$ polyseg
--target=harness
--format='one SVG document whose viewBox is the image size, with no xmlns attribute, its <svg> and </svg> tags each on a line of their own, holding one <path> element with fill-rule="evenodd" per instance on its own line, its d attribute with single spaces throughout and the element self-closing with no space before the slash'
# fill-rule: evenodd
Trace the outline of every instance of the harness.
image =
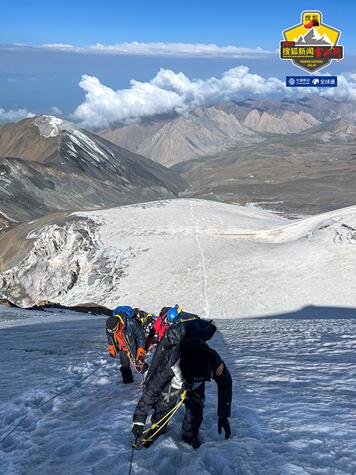
<svg viewBox="0 0 356 475">
<path fill-rule="evenodd" d="M 180 396 L 180 401 L 169 411 L 158 421 L 152 424 L 146 429 L 142 432 L 145 434 L 152 432 L 153 433 L 146 436 L 144 434 L 143 437 L 137 441 L 132 442 L 132 447 L 137 448 L 145 444 L 145 443 L 153 441 L 156 435 L 160 432 L 163 427 L 165 427 L 182 405 L 187 395 L 187 390 L 184 390 Z"/>
</svg>

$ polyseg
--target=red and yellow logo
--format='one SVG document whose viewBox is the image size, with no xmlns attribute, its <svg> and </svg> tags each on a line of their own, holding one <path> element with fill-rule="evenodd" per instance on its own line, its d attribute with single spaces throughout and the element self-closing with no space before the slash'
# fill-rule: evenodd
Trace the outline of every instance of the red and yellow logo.
<svg viewBox="0 0 356 475">
<path fill-rule="evenodd" d="M 304 11 L 301 15 L 301 23 L 282 31 L 284 39 L 280 43 L 280 58 L 290 60 L 298 67 L 311 73 L 313 73 L 329 65 L 332 60 L 339 60 L 343 59 L 343 46 L 337 44 L 341 35 L 341 31 L 323 23 L 322 14 L 320 11 Z"/>
</svg>

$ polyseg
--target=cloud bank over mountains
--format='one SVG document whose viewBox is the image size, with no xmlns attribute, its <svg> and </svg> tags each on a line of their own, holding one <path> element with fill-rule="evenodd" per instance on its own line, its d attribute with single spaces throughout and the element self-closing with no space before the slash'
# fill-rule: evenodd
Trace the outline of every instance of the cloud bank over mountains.
<svg viewBox="0 0 356 475">
<path fill-rule="evenodd" d="M 86 92 L 83 102 L 75 109 L 70 118 L 86 128 L 104 128 L 118 122 L 130 123 L 155 114 L 172 113 L 185 114 L 196 107 L 212 105 L 222 100 L 239 99 L 246 97 L 267 97 L 273 95 L 296 97 L 311 94 L 317 94 L 338 100 L 345 100 L 356 101 L 356 73 L 338 75 L 338 88 L 287 88 L 282 80 L 276 77 L 265 77 L 251 72 L 247 66 L 238 66 L 224 72 L 221 77 L 212 77 L 205 79 L 194 79 L 189 77 L 182 72 L 175 72 L 170 69 L 161 69 L 151 80 L 144 82 L 132 79 L 128 88 L 115 90 L 105 85 L 95 75 L 83 75 L 78 85 Z M 7 111 L 0 107 L 0 122 L 16 121 L 34 114 L 24 108 Z M 57 107 L 50 112 L 61 116 L 61 110 Z"/>
<path fill-rule="evenodd" d="M 86 93 L 84 101 L 76 109 L 73 115 L 74 119 L 80 122 L 83 127 L 107 127 L 114 122 L 132 122 L 151 115 L 173 112 L 184 114 L 196 107 L 210 105 L 219 101 L 250 96 L 264 97 L 273 94 L 295 95 L 318 94 L 335 99 L 356 100 L 356 74 L 350 74 L 346 76 L 339 75 L 339 86 L 335 88 L 300 88 L 296 89 L 286 88 L 285 83 L 276 77 L 265 78 L 259 75 L 251 73 L 247 66 L 238 66 L 223 73 L 222 78 L 191 79 L 181 72 L 176 73 L 171 70 L 161 69 L 155 77 L 148 82 L 130 80 L 130 88 L 116 91 L 104 85 L 95 76 L 83 75 L 79 85 Z"/>
<path fill-rule="evenodd" d="M 0 107 L 0 122 L 13 122 L 18 121 L 22 119 L 34 116 L 34 114 L 33 114 L 26 109 L 20 109 L 12 110 L 12 109 L 7 111 Z"/>
<path fill-rule="evenodd" d="M 276 92 L 282 92 L 285 84 L 277 78 L 264 78 L 258 75 L 250 73 L 248 67 L 240 66 L 225 72 L 220 79 L 213 77 L 206 79 L 191 79 L 181 72 L 177 73 L 170 70 L 161 69 L 155 77 L 148 82 L 130 81 L 130 88 L 116 91 L 102 84 L 97 77 L 84 75 L 79 85 L 86 92 L 85 101 L 74 111 L 74 117 L 86 127 L 105 127 L 116 121 L 130 122 L 146 116 L 162 113 L 175 112 L 183 114 L 198 106 L 209 105 L 221 100 L 225 100 L 245 94 L 256 95 L 266 95 Z"/>
</svg>

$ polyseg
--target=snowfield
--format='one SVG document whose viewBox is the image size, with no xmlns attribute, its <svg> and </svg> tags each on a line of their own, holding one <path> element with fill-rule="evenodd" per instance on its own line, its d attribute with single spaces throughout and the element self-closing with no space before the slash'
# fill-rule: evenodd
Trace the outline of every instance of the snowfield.
<svg viewBox="0 0 356 475">
<path fill-rule="evenodd" d="M 353 475 L 356 471 L 356 319 L 346 312 L 343 319 L 321 318 L 299 319 L 292 315 L 282 318 L 217 320 L 219 332 L 210 343 L 224 358 L 233 376 L 234 391 L 231 421 L 233 436 L 228 442 L 216 433 L 216 387 L 214 382 L 208 384 L 205 418 L 201 430 L 202 446 L 196 452 L 181 441 L 180 425 L 183 417 L 182 409 L 171 424 L 167 433 L 150 448 L 135 451 L 132 473 L 136 475 L 186 475 L 187 471 L 201 475 Z M 32 312 L 1 309 L 0 314 L 0 439 L 5 436 L 24 415 L 28 416 L 0 446 L 0 473 L 6 475 L 106 475 L 129 474 L 131 414 L 140 395 L 139 376 L 133 385 L 121 385 L 118 363 L 106 357 L 104 325 L 105 318 L 54 312 Z M 96 370 L 97 371 L 81 384 L 41 408 L 37 409 L 44 401 Z"/>
<path fill-rule="evenodd" d="M 26 237 L 34 245 L 18 264 L 2 273 L 3 285 L 2 296 L 26 306 L 45 300 L 58 302 L 68 306 L 92 301 L 112 308 L 119 304 L 139 306 L 158 312 L 163 302 L 169 305 L 179 304 L 206 317 L 223 318 L 261 316 L 295 311 L 309 306 L 356 307 L 356 206 L 291 221 L 264 210 L 195 199 L 175 199 L 74 214 L 61 223 L 37 227 Z"/>
</svg>

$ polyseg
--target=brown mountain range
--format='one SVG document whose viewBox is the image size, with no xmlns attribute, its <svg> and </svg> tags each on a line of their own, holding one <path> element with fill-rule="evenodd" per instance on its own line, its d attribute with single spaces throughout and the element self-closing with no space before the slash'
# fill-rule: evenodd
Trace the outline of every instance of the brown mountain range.
<svg viewBox="0 0 356 475">
<path fill-rule="evenodd" d="M 23 120 L 17 123 L 4 125 L 0 129 L 0 226 L 9 226 L 41 216 L 54 211 L 86 209 L 131 203 L 176 196 L 179 190 L 185 187 L 185 183 L 176 172 L 168 169 L 153 161 L 124 149 L 98 136 L 78 128 L 69 122 L 49 116 L 42 116 Z"/>
</svg>

